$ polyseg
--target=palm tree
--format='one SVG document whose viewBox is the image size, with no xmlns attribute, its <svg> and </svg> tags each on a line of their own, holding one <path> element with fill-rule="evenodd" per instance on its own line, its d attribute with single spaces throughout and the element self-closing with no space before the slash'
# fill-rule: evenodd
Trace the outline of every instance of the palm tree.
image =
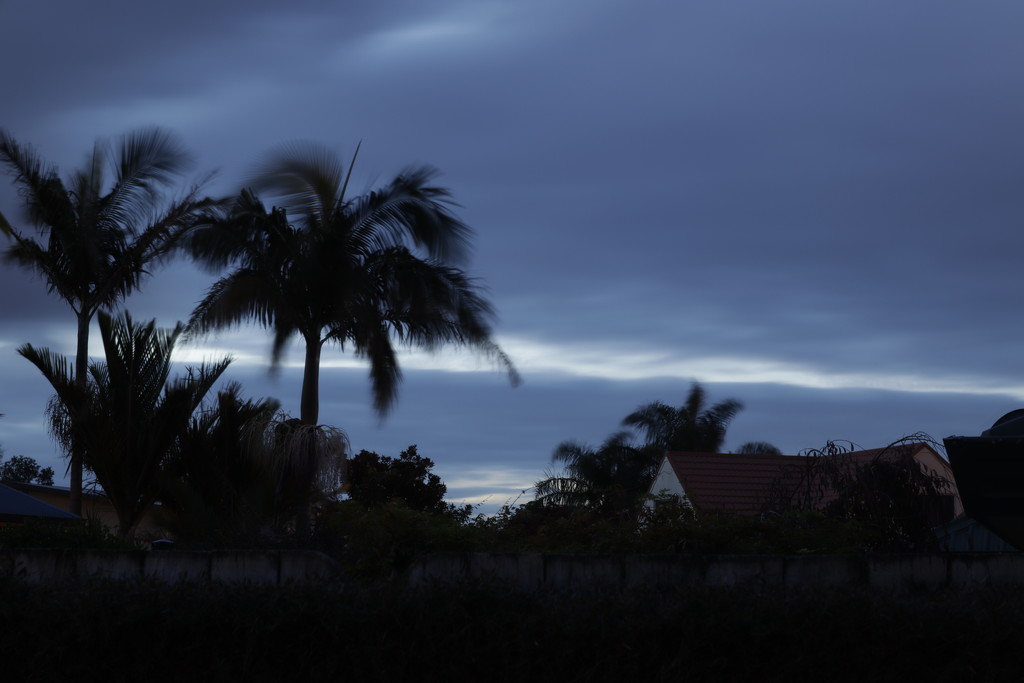
<svg viewBox="0 0 1024 683">
<path fill-rule="evenodd" d="M 602 514 L 622 514 L 634 510 L 650 486 L 660 463 L 660 453 L 656 458 L 650 450 L 639 448 L 630 443 L 630 435 L 624 431 L 610 436 L 597 450 L 574 441 L 562 442 L 552 455 L 552 461 L 564 465 L 562 473 L 550 476 L 535 484 L 536 499 L 547 504 L 594 510 Z"/>
<path fill-rule="evenodd" d="M 24 345 L 17 351 L 41 371 L 57 393 L 50 406 L 51 428 L 55 436 L 66 446 L 73 443 L 83 450 L 84 464 L 94 475 L 116 511 L 121 536 L 130 537 L 144 514 L 158 496 L 160 471 L 186 432 L 193 414 L 229 364 L 229 359 L 196 368 L 188 368 L 185 376 L 169 382 L 172 351 L 183 330 L 181 323 L 172 330 L 156 329 L 155 320 L 145 324 L 136 324 L 127 313 L 116 320 L 102 310 L 97 316 L 106 362 L 89 364 L 89 381 L 84 388 L 69 371 L 67 360 L 51 351 Z"/>
<path fill-rule="evenodd" d="M 195 258 L 214 271 L 233 265 L 234 269 L 215 283 L 193 313 L 189 327 L 199 333 L 254 320 L 273 330 L 272 365 L 278 365 L 288 340 L 298 334 L 306 345 L 299 418 L 309 425 L 319 421 L 319 365 L 323 346 L 330 342 L 368 359 L 375 409 L 383 416 L 394 403 L 401 376 L 394 343 L 433 349 L 448 343 L 473 347 L 497 358 L 507 369 L 514 383 L 518 379 L 508 358 L 491 339 L 492 308 L 465 273 L 455 266 L 465 249 L 469 228 L 451 213 L 448 191 L 430 184 L 435 172 L 428 167 L 410 168 L 382 188 L 351 198 L 345 195 L 355 158 L 347 167 L 330 152 L 316 145 L 296 145 L 279 150 L 256 177 L 255 188 L 271 193 L 280 204 L 268 211 L 252 190 L 243 191 L 223 219 L 191 231 L 186 244 Z"/>
<path fill-rule="evenodd" d="M 227 541 L 250 538 L 267 526 L 274 526 L 276 481 L 266 475 L 263 463 L 268 459 L 258 456 L 259 445 L 249 435 L 256 425 L 273 421 L 280 406 L 275 399 L 241 400 L 239 384 L 231 383 L 218 393 L 212 405 L 194 414 L 180 445 L 166 462 L 161 479 L 159 522 L 179 539 L 191 541 Z"/>
<path fill-rule="evenodd" d="M 645 438 L 646 446 L 657 451 L 659 457 L 666 451 L 719 452 L 724 442 L 726 430 L 730 422 L 743 407 L 739 401 L 728 399 L 707 408 L 704 389 L 696 381 L 691 387 L 685 403 L 678 409 L 658 401 L 641 406 L 623 420 L 623 425 L 640 430 Z"/>
<path fill-rule="evenodd" d="M 280 415 L 277 399 L 241 400 L 239 384 L 233 382 L 219 392 L 212 404 L 195 414 L 178 447 L 162 468 L 159 522 L 178 538 L 194 543 L 253 543 L 275 538 L 292 525 L 301 533 L 308 531 L 310 506 L 333 498 L 340 493 L 348 441 L 343 431 L 329 427 L 304 425 Z"/>
<path fill-rule="evenodd" d="M 123 136 L 115 146 L 98 139 L 85 166 L 72 174 L 65 184 L 56 167 L 41 160 L 33 148 L 17 142 L 6 130 L 0 128 L 0 164 L 12 175 L 22 197 L 27 220 L 37 228 L 42 238 L 39 242 L 0 214 L 0 231 L 13 241 L 6 258 L 43 275 L 51 293 L 57 293 L 73 310 L 77 319 L 75 378 L 82 390 L 87 380 L 89 330 L 94 315 L 101 309 L 112 307 L 138 288 L 152 263 L 160 259 L 191 220 L 211 203 L 198 198 L 201 182 L 177 199 L 163 202 L 161 190 L 170 187 L 187 167 L 190 160 L 174 138 L 165 129 L 144 129 Z M 70 512 L 81 514 L 82 452 L 75 444 L 70 444 Z"/>
</svg>

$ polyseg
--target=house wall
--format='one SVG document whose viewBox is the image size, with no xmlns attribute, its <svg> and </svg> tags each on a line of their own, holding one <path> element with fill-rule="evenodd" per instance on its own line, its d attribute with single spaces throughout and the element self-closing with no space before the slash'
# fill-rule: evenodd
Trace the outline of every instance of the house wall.
<svg viewBox="0 0 1024 683">
<path fill-rule="evenodd" d="M 955 479 L 951 467 L 948 462 L 928 445 L 922 444 L 913 454 L 913 458 L 926 473 L 941 476 L 950 482 L 952 486 L 953 518 L 958 518 L 964 514 L 964 507 L 957 491 Z M 657 475 L 650 489 L 651 493 L 655 495 L 663 491 L 676 496 L 682 501 L 691 502 L 677 474 L 670 464 L 669 459 L 666 454 L 662 459 Z M 648 500 L 647 505 L 653 508 L 653 502 Z M 796 458 L 800 456 L 784 456 Z"/>
<path fill-rule="evenodd" d="M 913 457 L 922 467 L 926 473 L 940 476 L 950 481 L 953 487 L 954 495 L 954 517 L 961 517 L 964 513 L 964 508 L 956 489 L 955 479 L 951 467 L 947 461 L 945 460 L 929 447 L 922 447 L 915 452 Z"/>
<path fill-rule="evenodd" d="M 85 494 L 82 499 L 82 517 L 90 519 L 96 519 L 106 526 L 113 534 L 118 528 L 118 522 L 117 515 L 112 505 L 104 497 L 93 494 Z M 37 485 L 29 487 L 18 487 L 26 494 L 63 510 L 69 511 L 69 490 L 61 488 Z M 145 541 L 166 537 L 167 533 L 154 522 L 151 515 L 147 513 L 136 529 L 136 537 Z"/>
<path fill-rule="evenodd" d="M 667 457 L 663 456 L 661 464 L 650 490 L 653 495 L 657 496 L 662 494 L 662 492 L 676 496 L 682 501 L 688 503 L 689 501 L 686 494 Z M 654 507 L 654 501 L 648 500 L 644 503 L 649 507 Z"/>
</svg>

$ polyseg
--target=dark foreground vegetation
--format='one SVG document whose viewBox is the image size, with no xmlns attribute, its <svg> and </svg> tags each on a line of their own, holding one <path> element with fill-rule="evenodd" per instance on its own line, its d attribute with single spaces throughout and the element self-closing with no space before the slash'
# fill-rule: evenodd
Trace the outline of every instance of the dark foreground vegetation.
<svg viewBox="0 0 1024 683">
<path fill-rule="evenodd" d="M 389 589 L 358 589 L 315 586 L 268 589 L 249 585 L 177 586 L 98 582 L 67 586 L 36 586 L 0 581 L 0 639 L 5 681 L 116 680 L 178 681 L 190 679 L 251 681 L 340 679 L 365 681 L 434 680 L 548 681 L 605 680 L 896 681 L 1010 680 L 1022 664 L 1020 641 L 1024 633 L 1024 596 L 1013 590 L 891 595 L 855 590 L 820 593 L 762 594 L 739 589 L 605 595 L 525 595 L 501 588 L 477 586 L 413 593 Z"/>
</svg>

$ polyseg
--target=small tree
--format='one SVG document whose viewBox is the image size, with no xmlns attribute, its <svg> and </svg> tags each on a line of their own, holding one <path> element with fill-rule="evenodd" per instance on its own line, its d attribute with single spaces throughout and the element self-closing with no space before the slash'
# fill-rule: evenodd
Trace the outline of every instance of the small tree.
<svg viewBox="0 0 1024 683">
<path fill-rule="evenodd" d="M 370 451 L 362 450 L 348 462 L 347 482 L 345 490 L 351 500 L 365 508 L 370 509 L 392 502 L 399 501 L 411 510 L 431 513 L 451 513 L 455 508 L 443 500 L 448 489 L 439 476 L 431 471 L 435 464 L 431 459 L 418 455 L 417 445 L 411 445 L 396 458 L 386 457 Z"/>
<path fill-rule="evenodd" d="M 93 473 L 117 513 L 120 536 L 130 537 L 146 512 L 158 497 L 160 472 L 188 428 L 192 415 L 229 363 L 228 358 L 214 364 L 187 369 L 185 376 L 171 380 L 171 354 L 182 329 L 180 324 L 173 330 L 156 329 L 154 320 L 146 324 L 137 323 L 126 313 L 116 319 L 101 311 L 98 318 L 106 362 L 89 364 L 89 382 L 82 388 L 70 370 L 67 360 L 51 351 L 26 345 L 17 350 L 41 371 L 56 392 L 50 405 L 51 431 L 65 447 L 75 444 L 83 449 L 85 467 Z"/>
<path fill-rule="evenodd" d="M 54 470 L 49 467 L 43 468 L 32 458 L 22 455 L 13 456 L 7 462 L 3 462 L 4 458 L 2 450 L 0 448 L 0 481 L 27 483 L 34 483 L 51 486 L 54 484 Z"/>
</svg>

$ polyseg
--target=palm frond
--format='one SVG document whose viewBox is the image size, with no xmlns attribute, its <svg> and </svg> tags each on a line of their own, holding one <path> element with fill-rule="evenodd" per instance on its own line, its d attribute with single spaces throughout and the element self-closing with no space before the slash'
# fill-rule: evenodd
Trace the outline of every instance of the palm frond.
<svg viewBox="0 0 1024 683">
<path fill-rule="evenodd" d="M 252 180 L 253 187 L 274 197 L 290 212 L 303 217 L 308 221 L 307 228 L 331 222 L 342 198 L 342 188 L 347 182 L 349 173 L 334 152 L 322 145 L 307 141 L 296 141 L 282 146 L 270 153 L 258 170 Z"/>
<path fill-rule="evenodd" d="M 454 264 L 462 263 L 468 252 L 468 241 L 471 234 L 470 228 L 452 213 L 453 203 L 447 190 L 428 184 L 438 172 L 427 166 L 408 168 L 384 188 L 364 195 L 353 201 L 347 221 L 350 225 L 351 241 L 367 252 L 404 244 L 409 240 L 412 245 L 424 249 L 430 257 Z"/>
<path fill-rule="evenodd" d="M 116 148 L 111 150 L 111 164 L 116 169 L 115 190 L 111 193 L 107 209 L 110 213 L 123 217 L 128 223 L 142 218 L 140 212 L 145 210 L 143 204 L 152 202 L 158 198 L 159 187 L 173 184 L 192 164 L 192 159 L 173 133 L 163 128 L 152 127 L 136 130 L 121 137 Z"/>
<path fill-rule="evenodd" d="M 38 227 L 50 225 L 66 226 L 73 225 L 75 221 L 75 212 L 70 198 L 58 174 L 56 166 L 44 162 L 37 154 L 33 146 L 20 144 L 4 129 L 0 129 L 0 162 L 13 177 L 23 203 L 23 209 L 29 220 Z"/>
<path fill-rule="evenodd" d="M 215 282 L 193 312 L 187 326 L 190 337 L 216 329 L 236 326 L 247 320 L 254 320 L 265 326 L 286 326 L 287 314 L 283 309 L 278 285 L 263 273 L 252 269 L 235 271 Z"/>
<path fill-rule="evenodd" d="M 79 389 L 75 384 L 73 372 L 66 358 L 46 348 L 37 348 L 30 344 L 24 344 L 17 349 L 17 353 L 36 366 L 53 388 L 57 395 L 68 404 L 75 405 L 83 398 Z"/>
</svg>

